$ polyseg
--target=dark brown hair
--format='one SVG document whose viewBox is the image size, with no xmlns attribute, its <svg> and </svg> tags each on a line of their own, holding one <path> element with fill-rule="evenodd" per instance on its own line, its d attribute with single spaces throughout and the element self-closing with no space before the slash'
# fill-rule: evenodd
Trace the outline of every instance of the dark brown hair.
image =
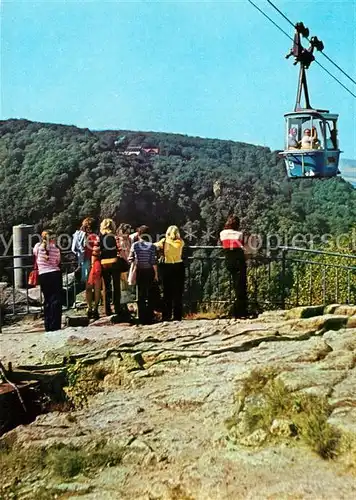
<svg viewBox="0 0 356 500">
<path fill-rule="evenodd" d="M 238 230 L 240 226 L 240 221 L 238 217 L 233 215 L 230 215 L 227 220 L 225 224 L 224 229 L 229 229 Z"/>
<path fill-rule="evenodd" d="M 139 236 L 143 235 L 144 234 L 148 234 L 149 230 L 148 226 L 144 225 L 141 225 L 138 229 L 137 231 Z"/>
<path fill-rule="evenodd" d="M 132 229 L 130 224 L 125 223 L 121 223 L 117 229 L 116 233 L 119 235 L 124 234 L 128 235 L 131 233 L 131 229 Z"/>
</svg>

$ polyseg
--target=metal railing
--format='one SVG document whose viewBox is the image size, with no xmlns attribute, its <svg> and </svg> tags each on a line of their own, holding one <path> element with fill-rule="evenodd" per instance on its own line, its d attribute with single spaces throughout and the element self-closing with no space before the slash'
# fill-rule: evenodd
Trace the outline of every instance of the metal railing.
<svg viewBox="0 0 356 500">
<path fill-rule="evenodd" d="M 322 251 L 295 247 L 280 247 L 272 252 L 264 252 L 250 257 L 247 261 L 247 275 L 249 306 L 250 312 L 259 312 L 270 309 L 312 305 L 325 305 L 333 303 L 356 304 L 356 255 L 343 253 Z M 220 303 L 226 306 L 232 305 L 233 297 L 230 277 L 224 265 L 223 250 L 219 247 L 189 247 L 188 252 L 188 263 L 185 296 L 186 307 L 195 309 L 200 305 L 218 308 Z"/>
<path fill-rule="evenodd" d="M 303 305 L 318 305 L 334 303 L 356 303 L 356 255 L 322 251 L 293 247 L 280 247 L 272 252 L 261 252 L 247 259 L 247 273 L 249 308 L 251 313 L 258 312 L 269 309 L 286 308 Z M 186 276 L 184 296 L 185 312 L 196 312 L 200 310 L 224 310 L 228 313 L 234 299 L 231 283 L 231 278 L 225 267 L 222 247 L 204 246 L 191 246 L 186 249 L 185 261 L 186 265 Z M 1 303 L 5 303 L 5 313 L 13 316 L 42 312 L 42 303 L 41 294 L 37 292 L 37 300 L 32 298 L 32 291 L 27 287 L 21 290 L 16 290 L 13 284 L 14 270 L 19 268 L 12 264 L 17 256 L 0 256 L 0 271 L 5 272 L 9 284 L 5 291 L 0 289 L 0 329 L 1 327 Z M 63 309 L 77 308 L 77 294 L 84 289 L 75 274 L 76 266 L 73 254 L 69 252 L 62 254 L 63 289 Z M 24 270 L 26 283 L 32 264 L 19 267 Z M 4 292 L 7 298 L 4 302 Z"/>
<path fill-rule="evenodd" d="M 0 333 L 4 315 L 13 317 L 22 316 L 30 314 L 42 314 L 43 310 L 43 305 L 42 294 L 39 287 L 32 287 L 27 285 L 22 288 L 16 288 L 14 284 L 14 271 L 20 269 L 24 272 L 24 283 L 27 284 L 29 275 L 33 268 L 33 265 L 27 264 L 19 266 L 12 265 L 15 260 L 21 258 L 22 260 L 33 261 L 33 254 L 28 255 L 0 256 L 0 275 L 5 275 L 6 279 L 6 283 L 0 283 Z M 76 298 L 78 293 L 84 289 L 83 287 L 75 276 L 77 267 L 74 255 L 70 252 L 62 252 L 62 261 L 61 265 L 63 286 L 62 291 L 62 300 L 64 311 L 76 306 Z M 8 286 L 2 288 L 2 284 Z"/>
<path fill-rule="evenodd" d="M 356 304 L 356 255 L 353 254 L 300 248 L 296 247 L 279 247 L 283 270 L 282 274 L 284 286 L 282 288 L 282 307 L 292 307 L 296 305 L 325 305 L 333 303 Z"/>
</svg>

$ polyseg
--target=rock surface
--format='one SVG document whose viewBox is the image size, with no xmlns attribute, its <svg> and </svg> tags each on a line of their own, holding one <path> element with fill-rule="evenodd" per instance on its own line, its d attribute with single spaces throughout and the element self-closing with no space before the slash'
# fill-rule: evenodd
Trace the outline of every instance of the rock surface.
<svg viewBox="0 0 356 500">
<path fill-rule="evenodd" d="M 292 391 L 305 391 L 328 397 L 334 409 L 328 421 L 341 430 L 356 434 L 356 327 L 351 327 L 348 318 L 354 314 L 354 309 L 335 305 L 325 315 L 313 316 L 311 312 L 294 311 L 263 314 L 255 320 L 194 320 L 133 327 L 111 324 L 103 319 L 87 327 L 69 328 L 53 333 L 33 332 L 29 323 L 8 328 L 0 336 L 0 357 L 4 363 L 11 361 L 16 365 L 59 361 L 65 356 L 86 355 L 89 367 L 92 362 L 113 358 L 123 360 L 129 355 L 131 364 L 124 381 L 119 383 L 113 374 L 106 375 L 103 384 L 104 390 L 90 399 L 88 407 L 68 413 L 54 412 L 40 416 L 31 425 L 19 427 L 7 435 L 24 447 L 39 446 L 46 448 L 59 443 L 80 447 L 105 439 L 120 444 L 124 451 L 121 465 L 113 467 L 104 467 L 91 476 L 79 476 L 64 484 L 49 477 L 47 487 L 54 486 L 72 498 L 84 499 L 193 500 L 268 499 L 350 499 L 356 497 L 356 476 L 338 461 L 324 460 L 308 449 L 288 441 L 290 426 L 287 420 L 273 420 L 271 433 L 286 439 L 280 443 L 268 442 L 262 430 L 251 433 L 238 446 L 228 440 L 226 421 L 235 411 L 235 392 L 252 369 L 271 366 L 279 368 L 278 378 Z M 23 484 L 24 491 L 29 491 L 29 485 Z"/>
</svg>

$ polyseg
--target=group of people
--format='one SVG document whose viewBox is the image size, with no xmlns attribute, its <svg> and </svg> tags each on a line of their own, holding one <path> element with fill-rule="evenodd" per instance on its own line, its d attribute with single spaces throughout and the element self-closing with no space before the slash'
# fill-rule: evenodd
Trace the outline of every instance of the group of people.
<svg viewBox="0 0 356 500">
<path fill-rule="evenodd" d="M 304 150 L 313 149 L 313 150 L 321 148 L 321 144 L 318 136 L 316 127 L 306 128 L 303 133 L 302 139 L 299 142 L 297 138 L 298 132 L 297 127 L 293 127 L 289 130 L 288 141 L 288 149 L 300 149 Z"/>
<path fill-rule="evenodd" d="M 146 225 L 140 226 L 133 234 L 130 224 L 121 223 L 116 230 L 114 220 L 106 218 L 101 222 L 99 232 L 95 232 L 94 219 L 85 217 L 80 228 L 72 237 L 72 251 L 76 255 L 81 280 L 85 285 L 88 319 L 99 319 L 99 304 L 103 302 L 105 315 L 110 316 L 114 307 L 116 322 L 127 321 L 127 310 L 121 303 L 122 291 L 136 284 L 137 290 L 138 319 L 141 324 L 149 324 L 153 323 L 159 280 L 163 285 L 162 321 L 181 321 L 183 314 L 183 300 L 185 269 L 182 256 L 184 244 L 177 226 L 169 226 L 163 238 L 153 244 Z M 44 319 L 46 332 L 61 329 L 62 299 L 62 279 L 60 266 L 61 256 L 52 233 L 45 231 L 33 250 L 39 275 L 39 282 L 44 298 Z M 225 254 L 226 266 L 231 275 L 235 296 L 233 315 L 237 317 L 245 317 L 247 312 L 246 267 L 243 244 L 243 235 L 239 228 L 239 219 L 230 215 L 220 236 L 220 240 Z"/>
<path fill-rule="evenodd" d="M 154 318 L 155 298 L 157 296 L 157 284 L 160 277 L 163 284 L 163 296 L 162 319 L 167 321 L 173 319 L 178 321 L 182 319 L 182 301 L 184 285 L 184 269 L 182 255 L 184 243 L 176 226 L 171 226 L 167 229 L 165 237 L 156 243 L 152 243 L 149 233 L 149 228 L 145 225 L 140 226 L 133 235 L 130 224 L 121 223 L 116 231 L 114 220 L 110 219 L 105 219 L 101 222 L 99 234 L 93 232 L 93 219 L 87 218 L 83 221 L 81 228 L 74 235 L 72 249 L 76 254 L 82 270 L 82 279 L 86 284 L 86 296 L 88 307 L 88 318 L 98 319 L 99 315 L 98 309 L 102 294 L 106 316 L 112 315 L 111 305 L 112 301 L 117 322 L 126 318 L 125 309 L 121 305 L 121 291 L 126 290 L 131 285 L 137 285 L 138 317 L 141 324 L 151 324 Z M 160 270 L 160 276 L 158 271 L 158 263 Z"/>
</svg>

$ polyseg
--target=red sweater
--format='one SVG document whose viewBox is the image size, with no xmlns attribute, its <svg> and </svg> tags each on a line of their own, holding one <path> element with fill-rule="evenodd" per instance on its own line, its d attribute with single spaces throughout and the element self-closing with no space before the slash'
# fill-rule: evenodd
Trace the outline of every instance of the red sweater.
<svg viewBox="0 0 356 500">
<path fill-rule="evenodd" d="M 230 249 L 243 248 L 243 234 L 242 232 L 231 229 L 224 229 L 220 234 L 220 240 L 224 249 Z"/>
</svg>

